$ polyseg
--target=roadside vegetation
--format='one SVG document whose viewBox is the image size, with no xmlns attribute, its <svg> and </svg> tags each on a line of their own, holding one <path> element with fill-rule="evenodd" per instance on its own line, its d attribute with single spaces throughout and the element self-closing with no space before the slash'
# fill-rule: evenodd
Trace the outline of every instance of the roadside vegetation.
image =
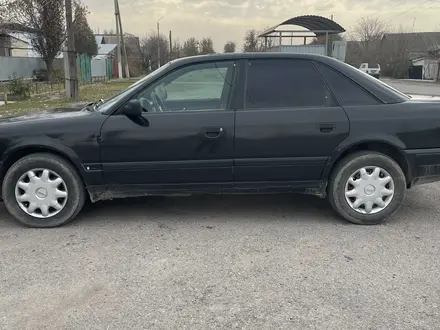
<svg viewBox="0 0 440 330">
<path fill-rule="evenodd" d="M 72 100 L 65 97 L 64 91 L 60 91 L 59 93 L 51 94 L 35 95 L 28 99 L 0 106 L 0 117 L 36 111 L 53 108 L 68 106 L 72 104 Z M 80 86 L 80 98 L 78 103 L 85 103 L 108 98 L 131 85 L 133 83 L 124 81 L 123 82 L 115 80 L 107 82 L 88 85 Z"/>
</svg>

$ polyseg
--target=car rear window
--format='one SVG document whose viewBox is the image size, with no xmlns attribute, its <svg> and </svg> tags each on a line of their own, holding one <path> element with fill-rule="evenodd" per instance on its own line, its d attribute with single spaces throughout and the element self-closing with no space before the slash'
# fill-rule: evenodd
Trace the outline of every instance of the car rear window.
<svg viewBox="0 0 440 330">
<path fill-rule="evenodd" d="M 375 63 L 368 63 L 368 68 L 370 68 L 374 69 L 379 68 L 379 64 Z"/>
</svg>

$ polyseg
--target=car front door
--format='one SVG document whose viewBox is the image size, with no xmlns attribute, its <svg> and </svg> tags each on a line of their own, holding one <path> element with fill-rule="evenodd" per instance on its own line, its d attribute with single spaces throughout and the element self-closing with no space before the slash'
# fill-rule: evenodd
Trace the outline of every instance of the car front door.
<svg viewBox="0 0 440 330">
<path fill-rule="evenodd" d="M 232 187 L 234 112 L 229 110 L 230 95 L 234 85 L 235 63 L 228 61 L 191 64 L 177 69 L 160 78 L 135 96 L 141 103 L 144 111 L 142 117 L 132 118 L 117 113 L 109 117 L 101 129 L 101 155 L 102 167 L 106 182 L 114 188 L 118 186 L 130 194 L 129 189 L 144 192 L 179 190 L 213 190 Z"/>
<path fill-rule="evenodd" d="M 349 134 L 349 122 L 344 109 L 335 102 L 332 94 L 311 62 L 304 59 L 252 59 L 247 62 L 246 86 L 244 108 L 236 110 L 236 127 L 234 176 L 237 188 L 268 187 L 309 187 L 318 186 L 322 171 L 330 154 Z"/>
</svg>

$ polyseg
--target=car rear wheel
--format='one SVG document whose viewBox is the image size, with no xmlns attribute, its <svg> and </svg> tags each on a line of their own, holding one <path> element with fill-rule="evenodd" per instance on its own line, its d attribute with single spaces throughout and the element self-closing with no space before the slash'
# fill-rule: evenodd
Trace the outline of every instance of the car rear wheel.
<svg viewBox="0 0 440 330">
<path fill-rule="evenodd" d="M 79 213 L 83 206 L 85 201 L 85 190 L 81 179 L 75 168 L 70 163 L 59 157 L 51 154 L 40 153 L 27 156 L 17 161 L 8 171 L 3 181 L 2 192 L 3 199 L 7 210 L 14 218 L 23 224 L 30 227 L 45 228 L 60 226 L 70 221 Z"/>
<path fill-rule="evenodd" d="M 329 184 L 328 193 L 329 200 L 335 211 L 345 219 L 355 224 L 370 225 L 382 223 L 399 209 L 403 202 L 406 191 L 406 181 L 405 176 L 401 168 L 394 160 L 387 156 L 377 152 L 364 151 L 352 154 L 343 159 L 336 167 L 332 173 Z"/>
</svg>

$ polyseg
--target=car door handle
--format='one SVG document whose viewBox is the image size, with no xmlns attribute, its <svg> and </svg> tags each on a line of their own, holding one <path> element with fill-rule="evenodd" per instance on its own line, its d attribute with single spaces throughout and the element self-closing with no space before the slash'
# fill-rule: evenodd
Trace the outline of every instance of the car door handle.
<svg viewBox="0 0 440 330">
<path fill-rule="evenodd" d="M 328 133 L 332 132 L 335 127 L 333 124 L 320 124 L 319 127 L 321 132 L 324 133 Z"/>
<path fill-rule="evenodd" d="M 209 127 L 211 128 L 207 128 L 203 129 L 204 134 L 206 138 L 211 139 L 219 138 L 223 132 L 224 130 L 223 128 L 219 127 Z"/>
</svg>

